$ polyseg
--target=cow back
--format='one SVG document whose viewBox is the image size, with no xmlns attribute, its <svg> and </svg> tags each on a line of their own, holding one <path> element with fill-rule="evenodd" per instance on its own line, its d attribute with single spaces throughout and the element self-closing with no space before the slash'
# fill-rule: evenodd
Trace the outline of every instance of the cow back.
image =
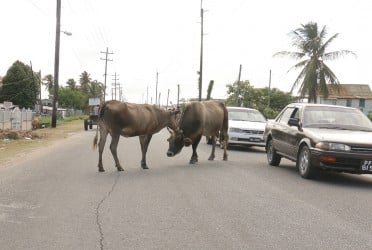
<svg viewBox="0 0 372 250">
<path fill-rule="evenodd" d="M 220 102 L 214 101 L 203 101 L 199 102 L 193 102 L 187 105 L 182 115 L 180 123 L 180 127 L 183 131 L 184 135 L 191 138 L 195 137 L 199 135 L 203 135 L 210 136 L 215 135 L 222 130 L 227 129 L 228 121 L 228 117 L 226 108 L 224 104 Z"/>
<path fill-rule="evenodd" d="M 108 126 L 110 131 L 119 131 L 124 136 L 128 136 L 128 137 L 141 135 L 152 134 L 156 133 L 166 126 L 171 125 L 171 113 L 168 111 L 159 108 L 154 105 L 144 104 L 138 104 L 115 101 L 109 101 L 105 103 L 104 107 L 101 108 L 100 117 L 104 122 L 106 126 Z"/>
</svg>

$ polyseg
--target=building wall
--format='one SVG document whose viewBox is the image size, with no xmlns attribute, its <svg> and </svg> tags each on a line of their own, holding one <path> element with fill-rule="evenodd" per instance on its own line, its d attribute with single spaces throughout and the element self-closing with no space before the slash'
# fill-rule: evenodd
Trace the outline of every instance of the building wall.
<svg viewBox="0 0 372 250">
<path fill-rule="evenodd" d="M 372 113 L 372 99 L 365 99 L 365 107 L 363 108 L 359 107 L 359 99 L 323 99 L 321 98 L 319 103 L 326 104 L 330 104 L 343 106 L 347 106 L 348 100 L 351 102 L 351 107 L 358 108 L 363 111 L 363 113 L 367 115 L 370 113 Z"/>
</svg>

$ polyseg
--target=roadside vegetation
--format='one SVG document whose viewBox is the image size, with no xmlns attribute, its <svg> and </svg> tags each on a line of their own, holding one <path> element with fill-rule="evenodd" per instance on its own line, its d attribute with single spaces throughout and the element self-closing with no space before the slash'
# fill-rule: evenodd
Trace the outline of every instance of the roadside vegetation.
<svg viewBox="0 0 372 250">
<path fill-rule="evenodd" d="M 10 161 L 16 155 L 18 156 L 47 146 L 54 142 L 68 137 L 74 133 L 83 130 L 83 117 L 77 116 L 64 119 L 58 120 L 58 125 L 56 128 L 52 128 L 48 127 L 29 131 L 0 130 L 0 167 L 6 165 L 7 165 Z"/>
</svg>

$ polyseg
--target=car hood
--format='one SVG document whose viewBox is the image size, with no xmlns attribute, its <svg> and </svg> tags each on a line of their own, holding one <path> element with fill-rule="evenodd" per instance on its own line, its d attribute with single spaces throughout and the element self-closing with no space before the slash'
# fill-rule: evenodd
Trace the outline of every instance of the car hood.
<svg viewBox="0 0 372 250">
<path fill-rule="evenodd" d="M 265 129 L 266 122 L 257 122 L 241 121 L 229 120 L 229 127 L 231 127 L 245 129 L 261 130 L 264 131 Z"/>
<path fill-rule="evenodd" d="M 337 142 L 347 143 L 356 144 L 354 143 L 363 144 L 367 144 L 372 145 L 372 132 L 362 131 L 343 130 L 335 129 L 328 129 L 310 128 L 306 128 L 307 132 L 313 136 L 310 137 L 317 138 L 319 142 L 320 141 Z"/>
</svg>

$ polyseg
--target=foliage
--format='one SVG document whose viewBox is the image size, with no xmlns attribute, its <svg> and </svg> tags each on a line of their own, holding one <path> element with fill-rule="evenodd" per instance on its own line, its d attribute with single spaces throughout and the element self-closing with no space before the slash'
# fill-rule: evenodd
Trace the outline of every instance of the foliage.
<svg viewBox="0 0 372 250">
<path fill-rule="evenodd" d="M 84 70 L 80 76 L 79 83 L 80 83 L 81 91 L 86 94 L 88 94 L 89 82 L 90 84 L 91 80 L 90 74 L 89 74 L 85 71 Z"/>
<path fill-rule="evenodd" d="M 20 61 L 16 61 L 8 70 L 6 74 L 3 79 L 3 86 L 0 92 L 0 101 L 10 101 L 14 104 L 25 108 L 29 108 L 33 109 L 38 99 L 39 95 L 39 82 L 40 82 L 38 73 L 33 72 L 30 66 L 27 65 Z"/>
<path fill-rule="evenodd" d="M 206 100 L 210 100 L 211 99 L 211 95 L 213 88 L 214 84 L 214 80 L 210 80 L 208 87 L 207 92 Z"/>
<path fill-rule="evenodd" d="M 290 69 L 301 69 L 300 73 L 296 79 L 292 87 L 291 92 L 297 87 L 299 86 L 299 92 L 302 97 L 308 96 L 308 102 L 312 102 L 316 103 L 318 95 L 320 94 L 327 98 L 328 94 L 327 84 L 335 85 L 339 85 L 339 81 L 334 73 L 325 62 L 329 60 L 333 60 L 345 55 L 350 54 L 356 55 L 351 51 L 345 50 L 329 52 L 327 50 L 331 43 L 340 35 L 337 33 L 326 40 L 327 31 L 325 25 L 319 32 L 317 23 L 310 22 L 291 32 L 293 41 L 292 45 L 299 50 L 295 52 L 282 51 L 273 55 L 276 56 L 288 56 L 295 59 L 301 60 Z"/>
<path fill-rule="evenodd" d="M 78 91 L 71 89 L 67 87 L 60 87 L 59 90 L 59 104 L 61 107 L 79 109 L 81 110 L 85 108 L 88 98 L 85 94 L 80 91 Z"/>
<path fill-rule="evenodd" d="M 96 80 L 92 81 L 88 84 L 87 94 L 89 98 L 94 98 L 99 97 L 97 98 L 102 98 L 103 96 L 104 87 L 102 83 L 101 83 Z"/>
<path fill-rule="evenodd" d="M 227 85 L 228 91 L 227 90 L 228 97 L 226 100 L 226 106 L 238 106 L 237 103 L 241 103 L 241 106 L 245 107 L 254 108 L 258 110 L 263 113 L 265 117 L 270 119 L 276 117 L 277 114 L 288 104 L 297 100 L 288 93 L 283 92 L 276 88 L 270 90 L 270 94 L 268 88 L 255 88 L 250 85 L 249 81 L 241 81 L 239 87 L 237 82 Z M 269 97 L 270 99 L 270 106 L 269 103 Z M 238 91 L 240 94 L 238 97 Z"/>
<path fill-rule="evenodd" d="M 49 74 L 45 76 L 44 76 L 42 80 L 43 80 L 42 84 L 43 84 L 48 92 L 50 96 L 54 95 L 54 79 L 53 75 Z"/>
<path fill-rule="evenodd" d="M 77 90 L 77 85 L 76 81 L 72 78 L 70 78 L 66 83 L 68 87 L 72 90 Z"/>
</svg>

